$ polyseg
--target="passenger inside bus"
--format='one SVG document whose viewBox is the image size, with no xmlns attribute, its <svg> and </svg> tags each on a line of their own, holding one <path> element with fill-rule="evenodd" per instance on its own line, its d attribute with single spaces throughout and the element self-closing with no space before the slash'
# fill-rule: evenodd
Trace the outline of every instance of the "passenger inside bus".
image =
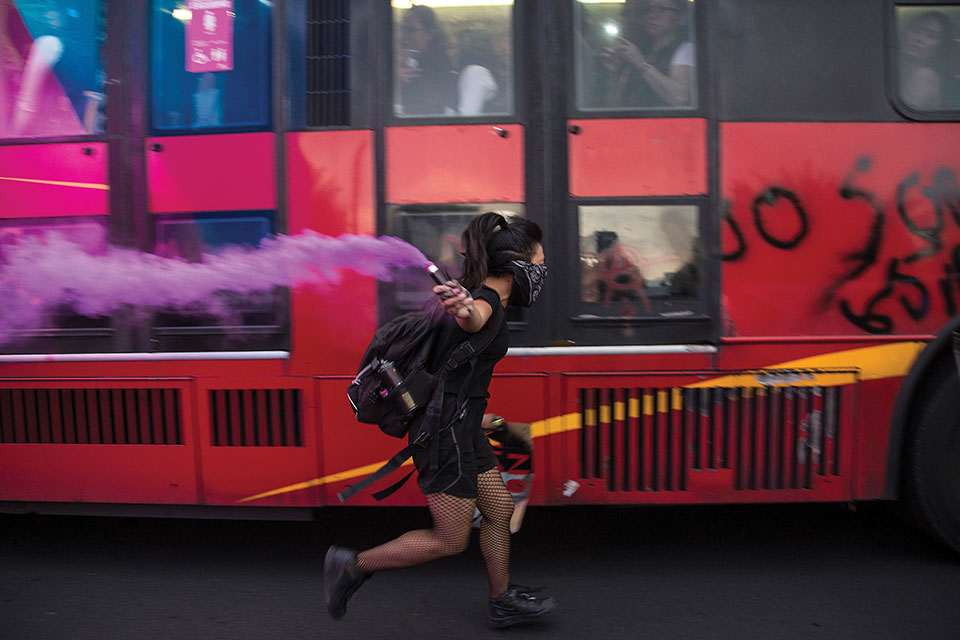
<svg viewBox="0 0 960 640">
<path fill-rule="evenodd" d="M 647 108 L 692 106 L 695 81 L 695 49 L 690 37 L 688 0 L 626 0 L 621 17 L 621 24 L 607 23 L 604 27 L 609 43 L 599 51 L 599 77 L 597 95 L 602 107 L 640 107 Z"/>
<path fill-rule="evenodd" d="M 447 37 L 432 8 L 421 5 L 414 5 L 403 13 L 399 28 L 400 35 L 399 40 L 400 48 L 396 61 L 396 114 L 403 116 L 442 116 L 455 114 L 456 100 L 456 78 L 450 57 Z"/>
<path fill-rule="evenodd" d="M 900 97 L 907 106 L 920 110 L 937 110 L 956 103 L 956 54 L 951 22 L 947 16 L 938 11 L 928 11 L 915 16 L 907 21 L 900 35 L 899 85 Z"/>
<path fill-rule="evenodd" d="M 458 34 L 460 72 L 457 79 L 458 95 L 458 114 L 464 116 L 474 116 L 484 114 L 510 114 L 509 38 L 504 35 L 495 37 L 487 31 L 477 29 L 467 29 Z"/>
</svg>

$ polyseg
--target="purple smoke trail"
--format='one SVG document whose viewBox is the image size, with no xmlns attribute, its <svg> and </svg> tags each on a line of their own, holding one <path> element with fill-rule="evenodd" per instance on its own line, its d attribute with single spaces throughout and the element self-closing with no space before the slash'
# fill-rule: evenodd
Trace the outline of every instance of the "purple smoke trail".
<svg viewBox="0 0 960 640">
<path fill-rule="evenodd" d="M 66 303 L 77 313 L 87 316 L 104 316 L 123 304 L 144 307 L 184 307 L 198 304 L 206 308 L 219 304 L 210 298 L 217 292 L 228 291 L 244 294 L 303 283 L 337 283 L 344 268 L 381 280 L 391 280 L 395 269 L 426 264 L 428 260 L 419 250 L 398 238 L 345 235 L 334 238 L 310 231 L 293 236 L 279 235 L 262 240 L 258 249 L 234 246 L 214 254 L 204 254 L 201 261 L 192 263 L 178 258 L 166 258 L 130 249 L 110 247 L 102 255 L 91 255 L 59 233 L 53 232 L 40 237 L 30 237 L 4 249 L 5 264 L 0 266 L 0 343 L 10 340 L 13 332 L 38 327 L 51 308 Z"/>
</svg>

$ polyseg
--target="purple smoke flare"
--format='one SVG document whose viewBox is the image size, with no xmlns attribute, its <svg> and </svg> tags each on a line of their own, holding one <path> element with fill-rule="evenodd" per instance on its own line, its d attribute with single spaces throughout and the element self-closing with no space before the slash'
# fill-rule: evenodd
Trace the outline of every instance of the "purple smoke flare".
<svg viewBox="0 0 960 640">
<path fill-rule="evenodd" d="M 110 246 L 101 254 L 89 253 L 57 232 L 26 238 L 3 248 L 4 264 L 0 264 L 0 297 L 4 302 L 0 312 L 0 344 L 9 341 L 15 332 L 40 327 L 52 308 L 68 303 L 77 314 L 94 317 L 106 315 L 123 304 L 141 307 L 198 307 L 217 310 L 220 303 L 212 297 L 215 293 L 225 291 L 246 294 L 301 284 L 338 284 L 342 268 L 381 280 L 391 280 L 396 269 L 414 266 L 422 267 L 429 261 L 418 249 L 402 240 L 388 236 L 374 237 L 348 234 L 333 238 L 310 230 L 294 236 L 279 235 L 263 239 L 258 248 L 232 246 L 216 253 L 205 253 L 199 263 Z"/>
</svg>

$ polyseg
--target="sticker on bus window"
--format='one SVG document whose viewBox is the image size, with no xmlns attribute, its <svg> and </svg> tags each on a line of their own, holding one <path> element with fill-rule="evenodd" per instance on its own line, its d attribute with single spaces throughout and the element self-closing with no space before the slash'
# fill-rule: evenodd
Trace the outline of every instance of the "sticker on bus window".
<svg viewBox="0 0 960 640">
<path fill-rule="evenodd" d="M 186 21 L 187 34 L 186 43 L 186 71 L 194 73 L 233 70 L 233 24 L 235 15 L 233 0 L 187 0 L 187 10 L 189 17 Z"/>
</svg>

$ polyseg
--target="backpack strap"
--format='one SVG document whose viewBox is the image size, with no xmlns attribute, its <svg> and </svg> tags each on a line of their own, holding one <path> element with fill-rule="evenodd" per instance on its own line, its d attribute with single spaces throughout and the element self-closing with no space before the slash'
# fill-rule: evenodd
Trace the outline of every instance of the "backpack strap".
<svg viewBox="0 0 960 640">
<path fill-rule="evenodd" d="M 440 430 L 439 424 L 444 394 L 445 376 L 469 360 L 471 368 L 458 397 L 458 407 L 462 407 L 466 400 L 460 396 L 465 395 L 466 387 L 472 377 L 476 357 L 488 347 L 499 332 L 502 319 L 504 314 L 502 305 L 496 304 L 491 316 L 482 328 L 458 346 L 450 356 L 440 372 L 439 380 L 436 391 L 427 408 L 427 415 L 424 422 L 425 428 L 431 435 Z M 439 438 L 434 438 L 431 444 L 430 469 L 435 471 L 439 466 Z"/>
<path fill-rule="evenodd" d="M 426 445 L 430 435 L 423 431 L 415 441 L 398 452 L 382 466 L 378 470 L 346 488 L 337 494 L 339 500 L 341 504 L 357 493 L 401 467 L 413 454 L 416 449 Z M 402 481 L 374 495 L 377 500 L 381 500 L 399 489 L 409 477 L 409 473 Z"/>
<path fill-rule="evenodd" d="M 467 361 L 471 361 L 471 371 L 467 381 L 472 374 L 473 364 L 478 354 L 487 348 L 499 331 L 503 312 L 502 306 L 496 305 L 493 314 L 484 327 L 458 346 L 448 359 L 439 373 L 439 381 L 430 402 L 427 407 L 427 412 L 419 433 L 414 441 L 402 449 L 376 471 L 341 491 L 337 495 L 341 504 L 357 493 L 396 470 L 419 448 L 431 445 L 430 467 L 435 470 L 439 465 L 439 438 L 434 438 L 440 419 L 444 390 L 444 382 L 446 375 Z M 374 494 L 374 498 L 378 501 L 382 500 L 397 491 L 411 476 L 412 472 L 398 482 Z"/>
</svg>

